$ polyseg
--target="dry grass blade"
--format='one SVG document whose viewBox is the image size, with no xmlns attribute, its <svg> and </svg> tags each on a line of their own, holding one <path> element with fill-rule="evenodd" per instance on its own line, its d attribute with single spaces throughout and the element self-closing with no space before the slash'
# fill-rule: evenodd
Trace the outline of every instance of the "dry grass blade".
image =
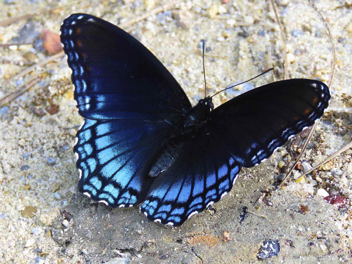
<svg viewBox="0 0 352 264">
<path fill-rule="evenodd" d="M 334 75 L 336 64 L 336 52 L 335 47 L 330 29 L 328 24 L 324 17 L 321 13 L 316 7 L 313 2 L 309 1 L 314 10 L 318 13 L 326 28 L 328 32 L 329 39 L 331 43 L 332 47 L 332 51 L 333 59 L 331 67 L 331 72 L 329 80 L 328 85 L 331 89 L 332 82 Z M 310 132 L 306 140 L 301 152 L 299 156 L 286 174 L 283 180 L 280 185 L 280 187 L 291 174 L 300 159 L 304 153 L 313 134 L 314 133 L 317 122 L 316 122 L 310 131 Z M 330 158 L 330 157 L 323 161 L 323 163 L 313 169 L 319 168 L 318 167 L 331 159 Z M 338 151 L 337 151 L 336 153 L 342 153 Z M 304 175 L 308 173 L 303 174 Z"/>
<path fill-rule="evenodd" d="M 351 148 L 352 148 L 352 142 L 351 142 L 344 147 L 334 153 L 318 164 L 316 165 L 311 169 L 300 176 L 301 177 L 306 175 L 310 173 L 321 166 L 328 162 L 337 156 Z"/>
<path fill-rule="evenodd" d="M 7 83 L 11 82 L 12 80 L 16 80 L 22 77 L 35 69 L 36 67 L 45 65 L 46 64 L 50 62 L 60 58 L 64 56 L 64 54 L 65 53 L 61 52 L 46 59 L 32 66 L 17 74 L 7 81 Z"/>
<path fill-rule="evenodd" d="M 0 107 L 2 107 L 6 105 L 16 98 L 20 96 L 29 90 L 37 81 L 38 74 L 37 76 L 32 77 L 28 82 L 23 85 L 16 91 L 7 95 L 4 97 L 0 99 Z"/>
<path fill-rule="evenodd" d="M 34 43 L 17 43 L 17 44 L 15 43 L 13 44 L 0 44 L 0 47 L 3 48 L 8 48 L 12 46 L 20 46 L 27 45 L 31 45 Z"/>
<path fill-rule="evenodd" d="M 11 18 L 7 19 L 4 20 L 0 22 L 0 26 L 3 27 L 5 27 L 11 24 L 21 20 L 31 18 L 39 14 L 40 13 L 32 13 L 34 14 L 29 14 L 21 16 Z"/>
<path fill-rule="evenodd" d="M 288 73 L 288 69 L 287 60 L 288 62 L 287 55 L 287 51 L 286 36 L 282 25 L 280 20 L 276 9 L 276 5 L 274 2 L 274 0 L 271 0 L 271 2 L 275 15 L 276 19 L 280 29 L 281 36 L 284 46 L 284 79 L 288 79 L 289 78 Z"/>
<path fill-rule="evenodd" d="M 36 74 L 31 78 L 16 91 L 9 94 L 0 99 L 0 107 L 2 107 L 10 103 L 10 102 L 26 92 L 29 91 L 32 86 L 37 82 L 38 78 L 40 75 L 56 66 L 56 64 L 47 68 L 43 71 L 39 73 Z"/>
</svg>

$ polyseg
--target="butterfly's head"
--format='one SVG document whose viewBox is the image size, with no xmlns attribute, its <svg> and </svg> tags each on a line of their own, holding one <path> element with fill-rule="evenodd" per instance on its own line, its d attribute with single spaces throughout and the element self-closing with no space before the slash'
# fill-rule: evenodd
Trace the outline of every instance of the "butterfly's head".
<svg viewBox="0 0 352 264">
<path fill-rule="evenodd" d="M 214 105 L 212 101 L 212 98 L 209 96 L 203 99 L 199 100 L 198 104 L 201 105 L 208 107 L 211 111 L 212 110 L 214 109 Z"/>
</svg>

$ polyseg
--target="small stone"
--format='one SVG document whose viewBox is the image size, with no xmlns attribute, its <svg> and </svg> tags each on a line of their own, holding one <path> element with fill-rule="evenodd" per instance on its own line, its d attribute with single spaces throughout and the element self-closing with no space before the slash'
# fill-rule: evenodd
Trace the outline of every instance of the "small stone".
<svg viewBox="0 0 352 264">
<path fill-rule="evenodd" d="M 28 165 L 23 165 L 25 166 L 21 166 L 20 170 L 21 168 L 21 171 L 25 171 L 29 169 L 31 167 Z"/>
<path fill-rule="evenodd" d="M 209 16 L 211 19 L 216 18 L 214 17 L 218 14 L 218 10 L 219 10 L 217 5 L 213 5 L 209 8 L 208 12 Z"/>
<path fill-rule="evenodd" d="M 48 157 L 47 160 L 47 164 L 51 166 L 55 165 L 56 161 L 57 160 L 53 157 Z"/>
<path fill-rule="evenodd" d="M 285 163 L 284 161 L 280 161 L 278 165 L 279 169 L 283 168 L 286 164 Z"/>
<path fill-rule="evenodd" d="M 327 252 L 328 250 L 326 246 L 327 245 L 321 244 L 319 245 L 320 249 L 324 252 Z"/>
<path fill-rule="evenodd" d="M 303 161 L 301 165 L 302 165 L 303 169 L 303 172 L 306 172 L 312 169 L 312 166 L 307 161 Z"/>
<path fill-rule="evenodd" d="M 220 4 L 218 11 L 220 14 L 224 14 L 227 13 L 227 10 L 225 6 L 221 5 Z"/>
<path fill-rule="evenodd" d="M 5 106 L 5 107 L 0 108 L 0 115 L 4 115 L 8 112 L 9 108 L 10 107 Z"/>
<path fill-rule="evenodd" d="M 346 26 L 346 29 L 348 33 L 352 33 L 352 22 L 350 23 Z"/>
<path fill-rule="evenodd" d="M 31 239 L 27 240 L 27 241 L 25 245 L 26 248 L 32 246 L 34 243 L 35 245 L 35 239 Z"/>
<path fill-rule="evenodd" d="M 154 7 L 155 3 L 155 1 L 153 0 L 145 0 L 145 4 L 148 9 L 150 9 Z"/>
<path fill-rule="evenodd" d="M 306 183 L 306 181 L 305 176 L 302 176 L 300 177 L 294 182 L 299 183 Z"/>
<path fill-rule="evenodd" d="M 24 160 L 28 160 L 30 157 L 30 153 L 24 153 L 22 156 L 23 161 Z"/>
<path fill-rule="evenodd" d="M 42 253 L 42 249 L 38 248 L 36 248 L 32 251 L 35 253 Z"/>
<path fill-rule="evenodd" d="M 280 251 L 280 245 L 278 240 L 267 240 L 263 242 L 260 249 L 257 254 L 257 258 L 262 260 L 276 256 L 277 256 Z"/>
<path fill-rule="evenodd" d="M 43 231 L 39 228 L 35 228 L 30 232 L 34 235 L 38 235 Z"/>
<path fill-rule="evenodd" d="M 291 63 L 295 62 L 295 55 L 292 53 L 288 53 L 287 55 L 287 59 L 289 63 Z"/>
<path fill-rule="evenodd" d="M 301 30 L 295 29 L 291 31 L 291 35 L 295 37 L 299 37 L 298 36 L 304 35 L 304 32 Z"/>
<path fill-rule="evenodd" d="M 321 188 L 321 190 L 320 188 L 317 192 L 317 195 L 324 198 L 328 196 L 329 196 L 329 194 L 326 190 Z"/>
<path fill-rule="evenodd" d="M 30 62 L 34 62 L 36 59 L 36 55 L 34 53 L 30 52 L 26 52 L 23 56 L 26 60 Z"/>
<path fill-rule="evenodd" d="M 22 217 L 29 218 L 30 218 L 34 217 L 36 212 L 37 212 L 37 207 L 31 206 L 26 206 L 21 212 Z"/>
<path fill-rule="evenodd" d="M 66 228 L 70 227 L 69 226 L 69 221 L 65 219 L 65 220 L 62 221 L 62 225 Z"/>
<path fill-rule="evenodd" d="M 251 16 L 245 16 L 244 18 L 244 22 L 249 25 L 252 25 L 254 22 L 254 18 Z"/>
</svg>

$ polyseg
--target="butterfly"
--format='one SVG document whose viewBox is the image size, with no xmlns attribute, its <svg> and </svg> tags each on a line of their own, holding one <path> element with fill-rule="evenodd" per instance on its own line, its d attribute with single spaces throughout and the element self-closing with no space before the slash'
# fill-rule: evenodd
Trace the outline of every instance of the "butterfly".
<svg viewBox="0 0 352 264">
<path fill-rule="evenodd" d="M 77 134 L 74 150 L 77 158 L 76 164 L 80 175 L 78 190 L 93 200 L 103 203 L 111 207 L 132 207 L 141 204 L 140 210 L 149 220 L 168 225 L 179 226 L 192 216 L 202 211 L 217 202 L 231 190 L 242 167 L 251 167 L 262 162 L 291 137 L 311 125 L 322 116 L 329 103 L 330 95 L 328 87 L 320 81 L 305 79 L 292 79 L 271 83 L 247 92 L 228 101 L 215 109 L 210 96 L 202 99 L 193 107 L 180 85 L 156 57 L 136 39 L 118 27 L 94 16 L 83 14 L 73 14 L 65 19 L 61 27 L 61 41 L 68 59 L 68 64 L 72 71 L 72 81 L 75 88 L 74 95 L 80 115 L 85 119 Z"/>
</svg>

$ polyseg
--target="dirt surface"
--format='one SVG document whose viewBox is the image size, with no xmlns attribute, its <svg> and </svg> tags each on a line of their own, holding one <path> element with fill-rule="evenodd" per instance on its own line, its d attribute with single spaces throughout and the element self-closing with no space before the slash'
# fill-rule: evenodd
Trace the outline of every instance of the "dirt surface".
<svg viewBox="0 0 352 264">
<path fill-rule="evenodd" d="M 352 263 L 351 218 L 351 182 L 352 178 L 351 149 L 302 178 L 301 174 L 352 141 L 352 91 L 351 68 L 352 38 L 351 5 L 349 1 L 321 0 L 312 2 L 300 0 L 290 1 L 278 0 L 275 6 L 287 38 L 284 44 L 274 10 L 269 1 L 177 1 L 177 3 L 148 0 L 124 1 L 27 1 L 5 0 L 0 5 L 0 44 L 14 44 L 1 48 L 0 66 L 0 263 L 257 263 Z M 273 183 L 283 176 L 301 150 L 301 142 L 307 133 L 297 136 L 260 166 L 242 170 L 237 183 L 229 194 L 211 208 L 192 218 L 179 228 L 166 227 L 148 221 L 137 209 L 109 209 L 105 205 L 92 203 L 76 190 L 78 175 L 72 150 L 77 129 L 82 121 L 75 107 L 69 69 L 63 56 L 48 53 L 55 45 L 39 37 L 45 28 L 59 35 L 60 24 L 66 16 L 76 12 L 89 13 L 119 25 L 145 44 L 169 69 L 194 103 L 204 96 L 200 42 L 205 38 L 207 49 L 205 56 L 208 90 L 211 94 L 235 82 L 243 81 L 273 66 L 275 71 L 246 84 L 227 91 L 214 98 L 216 106 L 244 91 L 285 77 L 284 62 L 286 57 L 288 78 L 317 78 L 328 84 L 333 72 L 331 88 L 332 98 L 330 106 L 321 120 L 301 162 L 284 187 L 273 190 Z M 278 255 L 260 261 L 257 256 L 264 241 L 275 241 L 281 246 Z"/>
</svg>

